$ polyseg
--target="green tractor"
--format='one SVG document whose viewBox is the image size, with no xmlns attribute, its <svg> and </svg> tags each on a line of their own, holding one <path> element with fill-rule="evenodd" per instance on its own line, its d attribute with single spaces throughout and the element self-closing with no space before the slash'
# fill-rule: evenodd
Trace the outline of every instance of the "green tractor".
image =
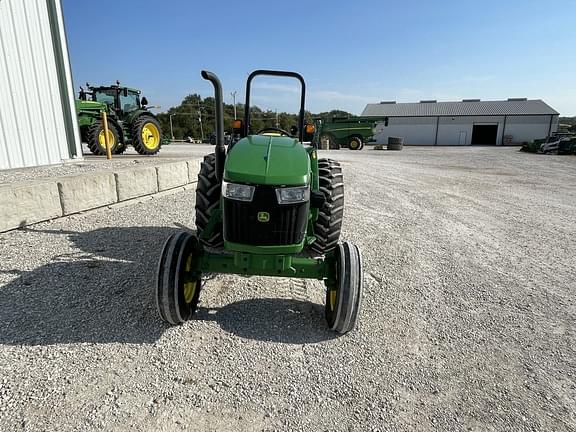
<svg viewBox="0 0 576 432">
<path fill-rule="evenodd" d="M 140 98 L 140 90 L 120 86 L 117 81 L 117 85 L 95 87 L 87 85 L 87 91 L 81 87 L 78 100 L 76 100 L 76 108 L 82 141 L 87 143 L 91 152 L 96 155 L 102 155 L 106 154 L 104 130 L 101 118 L 101 112 L 105 111 L 108 116 L 108 136 L 112 154 L 122 154 L 130 143 L 140 155 L 154 155 L 160 150 L 162 142 L 162 133 L 160 124 L 156 117 L 147 109 L 148 100 L 144 97 Z"/>
<path fill-rule="evenodd" d="M 361 255 L 358 247 L 348 242 L 339 243 L 344 207 L 344 189 L 342 169 L 337 161 L 317 158 L 317 147 L 306 142 L 313 136 L 313 125 L 304 126 L 305 82 L 301 75 L 293 72 L 256 70 L 247 79 L 245 107 L 250 107 L 250 89 L 253 78 L 262 75 L 295 78 L 301 83 L 299 122 L 288 131 L 276 128 L 265 128 L 250 135 L 250 109 L 245 110 L 244 121 L 237 120 L 233 128 L 242 137 L 225 150 L 222 92 L 221 83 L 215 74 L 202 70 L 202 77 L 212 83 L 215 92 L 216 110 L 216 151 L 205 157 L 200 169 L 196 191 L 196 232 L 180 231 L 168 237 L 161 254 L 156 279 L 155 295 L 159 316 L 170 324 L 180 324 L 193 317 L 199 300 L 203 275 L 219 273 L 317 279 L 323 281 L 326 287 L 325 317 L 330 329 L 343 334 L 355 328 L 361 304 L 363 277 Z"/>
</svg>

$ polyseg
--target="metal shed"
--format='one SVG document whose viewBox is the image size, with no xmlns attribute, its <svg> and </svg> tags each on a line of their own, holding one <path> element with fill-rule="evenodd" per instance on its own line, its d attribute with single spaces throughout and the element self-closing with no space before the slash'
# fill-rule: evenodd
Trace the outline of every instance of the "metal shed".
<svg viewBox="0 0 576 432">
<path fill-rule="evenodd" d="M 404 136 L 405 144 L 420 145 L 469 145 L 474 144 L 493 145 L 516 144 L 546 137 L 557 130 L 559 113 L 541 100 L 530 100 L 523 98 L 511 98 L 503 101 L 482 101 L 478 99 L 469 99 L 458 102 L 439 102 L 432 100 L 410 103 L 382 102 L 378 104 L 368 104 L 361 116 L 380 118 L 375 130 L 375 139 L 380 143 L 386 143 L 389 136 Z M 386 126 L 385 118 L 389 119 Z"/>
<path fill-rule="evenodd" d="M 82 155 L 74 105 L 73 87 L 61 4 L 59 0 L 0 0 L 0 169 L 16 168 L 59 163 Z"/>
</svg>

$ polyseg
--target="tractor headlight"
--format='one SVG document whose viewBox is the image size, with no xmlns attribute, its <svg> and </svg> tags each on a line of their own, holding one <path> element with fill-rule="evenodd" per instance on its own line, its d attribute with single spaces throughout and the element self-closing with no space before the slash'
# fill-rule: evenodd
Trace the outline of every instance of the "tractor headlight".
<svg viewBox="0 0 576 432">
<path fill-rule="evenodd" d="M 294 187 L 280 188 L 276 189 L 276 193 L 279 204 L 292 204 L 305 202 L 309 200 L 310 196 L 310 190 L 308 186 L 303 186 L 299 187 Z"/>
<path fill-rule="evenodd" d="M 222 185 L 222 194 L 225 198 L 234 199 L 234 200 L 252 202 L 255 188 L 256 187 L 248 185 L 224 182 L 223 180 Z"/>
</svg>

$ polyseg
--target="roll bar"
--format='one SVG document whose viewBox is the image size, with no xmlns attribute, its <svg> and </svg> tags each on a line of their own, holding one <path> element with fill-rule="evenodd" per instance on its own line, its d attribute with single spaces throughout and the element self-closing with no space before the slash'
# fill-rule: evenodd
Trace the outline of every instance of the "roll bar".
<svg viewBox="0 0 576 432">
<path fill-rule="evenodd" d="M 306 88 L 304 78 L 299 74 L 295 72 L 270 70 L 256 70 L 250 74 L 247 80 L 246 89 L 245 114 L 243 129 L 243 136 L 247 136 L 249 132 L 250 118 L 250 93 L 252 80 L 257 76 L 264 75 L 273 76 L 290 77 L 299 80 L 301 85 L 301 92 L 300 109 L 298 123 L 298 137 L 300 142 L 303 142 L 304 138 L 304 124 L 305 102 L 305 94 Z"/>
</svg>

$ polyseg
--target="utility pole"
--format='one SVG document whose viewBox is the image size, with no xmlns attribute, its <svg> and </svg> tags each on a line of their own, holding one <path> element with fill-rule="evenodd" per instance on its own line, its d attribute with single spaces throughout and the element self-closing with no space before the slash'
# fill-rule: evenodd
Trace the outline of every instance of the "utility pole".
<svg viewBox="0 0 576 432">
<path fill-rule="evenodd" d="M 235 121 L 237 119 L 236 106 L 236 97 L 237 91 L 233 91 L 235 92 L 231 92 L 231 95 L 233 99 L 234 118 Z"/>
<path fill-rule="evenodd" d="M 173 129 L 173 125 L 172 118 L 175 114 L 173 113 L 169 115 L 170 128 L 171 134 L 171 138 L 173 142 L 175 138 L 174 136 Z"/>
<path fill-rule="evenodd" d="M 202 122 L 201 111 L 198 111 L 198 118 L 201 131 L 201 138 L 204 143 L 204 137 L 203 126 Z"/>
<path fill-rule="evenodd" d="M 202 116 L 200 104 L 200 101 L 198 101 L 198 118 L 201 131 L 201 137 L 203 143 L 204 141 L 204 136 L 202 120 Z"/>
<path fill-rule="evenodd" d="M 279 128 L 279 123 L 278 112 L 276 108 L 275 112 L 276 120 L 276 128 Z"/>
</svg>

